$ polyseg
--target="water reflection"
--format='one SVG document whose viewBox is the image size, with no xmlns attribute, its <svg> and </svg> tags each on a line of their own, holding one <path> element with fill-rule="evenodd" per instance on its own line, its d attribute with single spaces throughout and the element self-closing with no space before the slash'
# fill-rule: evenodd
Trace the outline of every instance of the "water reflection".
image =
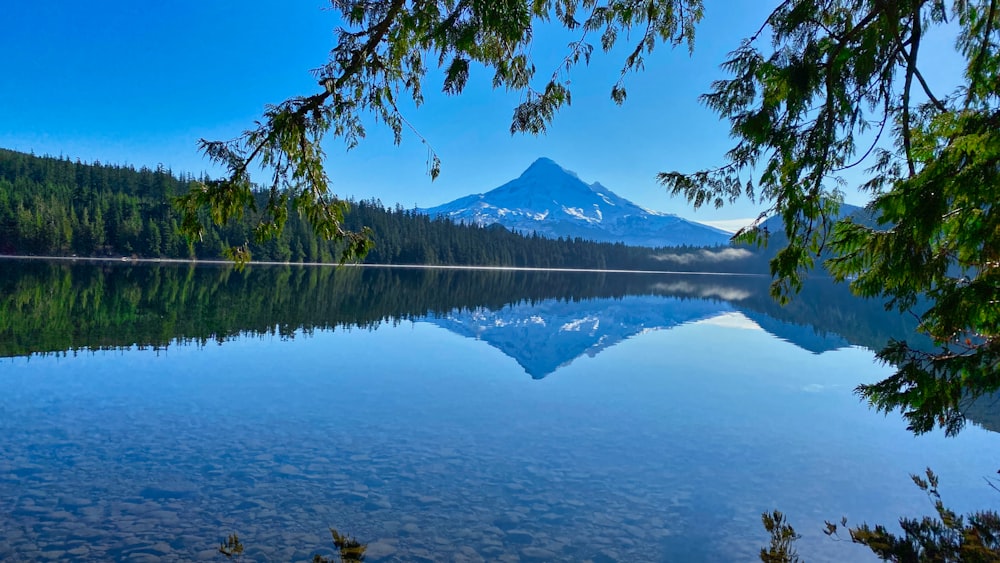
<svg viewBox="0 0 1000 563">
<path fill-rule="evenodd" d="M 98 350 L 165 348 L 174 345 L 222 343 L 242 335 L 274 335 L 285 339 L 323 329 L 352 328 L 375 329 L 382 325 L 425 319 L 460 335 L 481 339 L 517 361 L 529 376 L 540 380 L 581 356 L 592 356 L 638 334 L 694 322 L 737 323 L 767 332 L 816 354 L 856 345 L 878 352 L 890 339 L 905 340 L 917 349 L 932 349 L 929 339 L 916 334 L 913 318 L 884 310 L 878 302 L 856 299 L 845 286 L 814 278 L 791 304 L 781 308 L 769 296 L 767 278 L 751 276 L 686 276 L 541 272 L 365 268 L 253 267 L 241 272 L 225 266 L 58 263 L 7 260 L 0 270 L 0 357 Z M 991 393 L 963 403 L 964 414 L 990 430 L 1000 429 L 1000 394 Z"/>
<path fill-rule="evenodd" d="M 481 339 L 517 361 L 529 376 L 540 380 L 581 356 L 593 356 L 635 335 L 693 322 L 740 323 L 745 327 L 763 330 L 812 353 L 823 353 L 854 345 L 878 352 L 890 339 L 906 340 L 917 349 L 931 349 L 930 340 L 916 334 L 913 318 L 887 311 L 877 302 L 856 299 L 845 286 L 814 278 L 791 304 L 781 308 L 769 296 L 767 278 L 751 276 L 685 276 L 548 272 L 305 267 L 252 267 L 240 272 L 224 266 L 57 263 L 8 260 L 0 270 L 0 357 L 135 348 L 165 349 L 172 345 L 222 343 L 242 335 L 271 335 L 287 338 L 321 329 L 358 328 L 374 330 L 382 325 L 425 319 L 460 335 Z M 964 402 L 964 413 L 989 429 L 1000 429 L 997 393 Z"/>
<path fill-rule="evenodd" d="M 0 357 L 42 353 L 139 347 L 163 348 L 173 344 L 223 342 L 241 334 L 292 336 L 299 330 L 307 334 L 317 329 L 368 328 L 428 317 L 458 333 L 485 336 L 484 321 L 496 328 L 508 328 L 509 337 L 496 336 L 515 345 L 553 347 L 554 358 L 525 360 L 522 364 L 531 376 L 541 377 L 580 354 L 607 347 L 640 332 L 739 311 L 763 329 L 816 353 L 850 344 L 878 350 L 890 337 L 906 338 L 914 328 L 907 317 L 886 313 L 878 303 L 854 299 L 844 287 L 816 279 L 794 303 L 782 309 L 768 297 L 766 278 L 725 276 L 696 277 L 688 276 L 506 271 L 476 271 L 358 268 L 252 267 L 241 273 L 227 267 L 61 264 L 8 261 L 0 271 Z M 526 358 L 534 354 L 505 345 L 500 347 L 514 358 Z M 587 335 L 587 340 L 555 338 L 560 331 Z"/>
<path fill-rule="evenodd" d="M 925 507 L 904 476 L 932 464 L 948 483 L 961 483 L 956 509 L 980 508 L 981 475 L 993 470 L 989 434 L 978 431 L 950 442 L 922 436 L 918 447 L 898 422 L 867 411 L 849 391 L 873 367 L 869 351 L 908 327 L 876 304 L 857 302 L 838 289 L 813 290 L 781 310 L 767 296 L 767 280 L 520 272 L 473 272 L 366 269 L 255 268 L 241 274 L 225 268 L 19 264 L 0 270 L 0 347 L 10 358 L 0 363 L 0 507 L 6 530 L 0 558 L 39 561 L 51 555 L 93 560 L 218 558 L 217 539 L 236 529 L 253 560 L 305 560 L 330 541 L 325 526 L 336 526 L 367 542 L 367 560 L 749 560 L 763 543 L 759 513 L 779 506 L 795 518 L 811 556 L 829 547 L 829 561 L 853 556 L 807 527 L 842 514 L 882 522 Z"/>
</svg>

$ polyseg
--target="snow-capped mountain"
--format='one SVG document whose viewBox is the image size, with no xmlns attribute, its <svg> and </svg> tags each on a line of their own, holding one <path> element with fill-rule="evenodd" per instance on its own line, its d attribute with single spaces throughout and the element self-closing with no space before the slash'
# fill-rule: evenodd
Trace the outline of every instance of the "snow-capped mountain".
<svg viewBox="0 0 1000 563">
<path fill-rule="evenodd" d="M 487 225 L 497 223 L 509 229 L 525 233 L 533 232 L 549 238 L 566 237 L 653 247 L 686 245 L 707 246 L 727 244 L 730 235 L 724 231 L 670 214 L 645 209 L 620 196 L 598 183 L 587 184 L 574 173 L 564 169 L 550 159 L 540 158 L 516 179 L 486 193 L 469 195 L 439 206 L 418 211 L 434 216 L 445 216 L 457 222 Z"/>
<path fill-rule="evenodd" d="M 515 360 L 533 379 L 542 379 L 584 355 L 592 357 L 628 339 L 651 331 L 668 330 L 688 323 L 703 322 L 734 328 L 762 330 L 805 350 L 818 354 L 852 345 L 848 339 L 837 334 L 825 332 L 815 326 L 777 319 L 743 306 L 738 298 L 730 302 L 721 299 L 655 295 L 629 295 L 619 298 L 601 298 L 576 301 L 554 299 L 510 304 L 498 310 L 485 307 L 452 311 L 442 316 L 426 317 L 425 321 L 466 337 L 483 341 Z"/>
<path fill-rule="evenodd" d="M 533 379 L 541 379 L 584 355 L 591 357 L 627 339 L 649 331 L 669 329 L 687 323 L 711 318 L 734 309 L 728 303 L 704 299 L 683 299 L 649 295 L 631 295 L 620 298 L 603 298 L 573 302 L 553 299 L 535 303 L 525 302 L 509 305 L 497 311 L 482 307 L 470 310 L 455 311 L 443 316 L 424 320 L 455 333 L 486 342 L 515 360 Z"/>
</svg>

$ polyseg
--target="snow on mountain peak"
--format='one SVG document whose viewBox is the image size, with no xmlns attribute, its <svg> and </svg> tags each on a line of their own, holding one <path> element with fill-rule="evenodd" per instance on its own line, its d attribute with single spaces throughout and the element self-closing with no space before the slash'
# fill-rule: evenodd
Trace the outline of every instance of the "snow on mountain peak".
<svg viewBox="0 0 1000 563">
<path fill-rule="evenodd" d="M 532 232 L 551 238 L 564 237 L 623 243 L 640 246 L 715 245 L 728 243 L 729 234 L 723 231 L 669 214 L 647 210 L 618 195 L 598 182 L 587 184 L 574 173 L 562 167 L 551 159 L 543 157 L 534 161 L 519 177 L 483 194 L 471 195 L 422 211 L 433 216 L 445 215 L 455 221 L 485 225 L 499 223 L 509 229 L 527 233 Z"/>
<path fill-rule="evenodd" d="M 568 175 L 578 179 L 578 175 L 574 172 L 562 167 L 552 159 L 545 157 L 540 157 L 533 162 L 521 175 L 522 178 L 529 175 Z"/>
</svg>

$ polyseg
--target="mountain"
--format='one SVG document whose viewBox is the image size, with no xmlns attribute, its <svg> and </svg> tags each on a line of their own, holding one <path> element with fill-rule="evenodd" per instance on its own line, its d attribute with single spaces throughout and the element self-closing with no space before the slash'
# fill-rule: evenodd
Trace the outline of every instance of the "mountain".
<svg viewBox="0 0 1000 563">
<path fill-rule="evenodd" d="M 463 336 L 485 342 L 516 361 L 533 379 L 542 379 L 584 355 L 592 357 L 628 339 L 651 331 L 668 330 L 692 322 L 710 322 L 726 326 L 762 330 L 782 340 L 815 354 L 819 354 L 851 346 L 847 338 L 814 325 L 777 319 L 747 307 L 737 293 L 729 292 L 735 298 L 731 301 L 717 298 L 677 297 L 661 295 L 628 295 L 623 297 L 570 300 L 551 299 L 510 304 L 498 309 L 482 307 L 452 311 L 444 315 L 427 317 L 423 320 Z"/>
<path fill-rule="evenodd" d="M 193 176 L 177 175 L 160 166 L 153 170 L 98 163 L 88 164 L 63 158 L 43 157 L 0 148 L 0 254 L 50 256 L 224 259 L 227 249 L 253 239 L 254 219 L 247 216 L 223 226 L 208 224 L 201 240 L 192 246 L 179 230 L 179 210 L 170 202 L 191 189 Z M 732 254 L 735 249 L 721 248 L 728 253 L 718 256 L 698 247 L 675 248 L 667 252 L 650 252 L 649 248 L 596 242 L 579 242 L 527 236 L 509 231 L 498 224 L 485 227 L 440 220 L 400 207 L 388 209 L 375 199 L 351 202 L 351 210 L 343 219 L 344 230 L 357 232 L 370 227 L 374 246 L 363 261 L 370 264 L 388 264 L 636 270 L 712 271 L 749 273 L 767 271 L 766 263 L 751 252 Z M 305 216 L 291 212 L 281 237 L 258 244 L 249 243 L 254 261 L 299 262 L 337 262 L 345 244 L 318 239 Z M 255 191 L 253 204 L 263 206 L 268 194 Z"/>
<path fill-rule="evenodd" d="M 838 221 L 845 218 L 851 218 L 854 222 L 871 227 L 876 227 L 880 224 L 869 209 L 845 203 L 841 203 L 838 213 L 831 219 Z M 788 239 L 785 233 L 785 228 L 783 219 L 779 214 L 768 218 L 759 225 L 768 232 L 770 237 L 768 246 L 771 253 L 785 246 Z"/>
<path fill-rule="evenodd" d="M 566 170 L 550 159 L 540 157 L 517 178 L 484 194 L 473 194 L 436 207 L 417 211 L 433 216 L 445 216 L 457 222 L 482 225 L 499 224 L 511 230 L 536 234 L 549 238 L 567 237 L 604 242 L 621 242 L 629 245 L 653 247 L 686 245 L 697 246 L 727 245 L 730 233 L 670 214 L 647 210 L 620 196 L 598 183 L 587 184 L 574 173 Z"/>
<path fill-rule="evenodd" d="M 824 331 L 817 327 L 812 325 L 796 323 L 785 320 L 780 320 L 765 314 L 747 309 L 740 311 L 744 316 L 763 330 L 780 339 L 815 354 L 821 354 L 826 352 L 848 347 L 852 345 L 848 339 L 836 333 Z"/>
<path fill-rule="evenodd" d="M 687 323 L 708 319 L 733 310 L 727 302 L 702 299 L 687 299 L 648 295 L 629 295 L 619 298 L 601 298 L 576 301 L 552 299 L 542 301 L 512 304 L 496 310 L 485 307 L 463 310 L 455 310 L 444 316 L 428 317 L 426 321 L 466 337 L 484 341 L 513 359 L 534 379 L 541 379 L 584 355 L 592 357 L 604 350 L 632 337 L 653 330 L 669 329 Z"/>
</svg>

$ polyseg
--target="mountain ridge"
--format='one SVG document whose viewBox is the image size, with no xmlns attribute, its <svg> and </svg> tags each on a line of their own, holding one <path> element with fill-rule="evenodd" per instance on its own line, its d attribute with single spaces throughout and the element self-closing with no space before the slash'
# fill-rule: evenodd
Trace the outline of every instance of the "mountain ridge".
<svg viewBox="0 0 1000 563">
<path fill-rule="evenodd" d="M 738 297 L 731 300 L 717 298 L 650 294 L 632 296 L 594 298 L 575 301 L 554 299 L 508 304 L 500 308 L 479 307 L 452 311 L 446 314 L 426 317 L 422 320 L 464 337 L 482 341 L 514 360 L 533 379 L 543 379 L 584 356 L 593 357 L 627 340 L 651 331 L 670 330 L 693 323 L 708 322 L 733 314 L 747 322 L 745 328 L 759 330 L 812 354 L 820 354 L 851 346 L 852 342 L 848 338 L 813 325 L 788 319 L 783 320 L 755 310 Z"/>
<path fill-rule="evenodd" d="M 646 209 L 617 194 L 599 182 L 587 183 L 575 173 L 564 168 L 551 159 L 542 157 L 537 159 L 517 178 L 487 192 L 467 195 L 438 206 L 416 210 L 429 215 L 446 217 L 454 221 L 484 226 L 498 224 L 510 230 L 536 234 L 549 238 L 578 238 L 603 242 L 620 242 L 628 245 L 652 247 L 677 246 L 716 246 L 728 244 L 730 234 L 720 229 L 685 219 L 673 214 Z"/>
</svg>

